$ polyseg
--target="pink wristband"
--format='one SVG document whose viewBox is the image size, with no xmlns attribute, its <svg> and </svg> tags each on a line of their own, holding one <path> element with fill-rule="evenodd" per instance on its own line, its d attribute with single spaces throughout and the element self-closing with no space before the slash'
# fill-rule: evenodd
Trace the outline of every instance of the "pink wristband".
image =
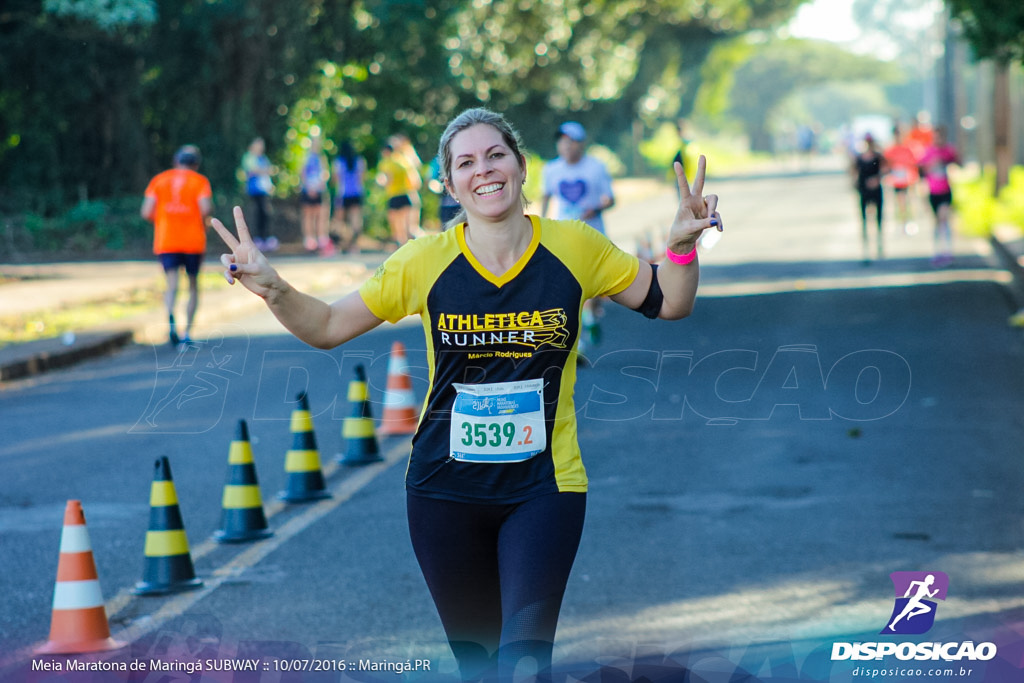
<svg viewBox="0 0 1024 683">
<path fill-rule="evenodd" d="M 669 248 L 666 248 L 666 257 L 672 262 L 681 265 L 686 265 L 692 262 L 697 257 L 697 250 L 696 245 L 691 251 L 685 254 L 678 254 L 674 252 Z"/>
</svg>

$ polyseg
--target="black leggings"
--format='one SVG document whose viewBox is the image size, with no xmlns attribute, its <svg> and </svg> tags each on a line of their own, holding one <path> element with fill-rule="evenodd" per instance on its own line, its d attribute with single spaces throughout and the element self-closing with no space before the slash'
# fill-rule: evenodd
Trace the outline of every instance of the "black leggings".
<svg viewBox="0 0 1024 683">
<path fill-rule="evenodd" d="M 406 500 L 412 545 L 464 680 L 490 679 L 496 674 L 503 680 L 510 680 L 517 664 L 529 656 L 541 680 L 549 674 L 554 636 L 562 599 L 581 536 L 585 515 L 586 493 L 553 493 L 519 504 L 473 504 L 431 499 L 409 493 Z"/>
</svg>

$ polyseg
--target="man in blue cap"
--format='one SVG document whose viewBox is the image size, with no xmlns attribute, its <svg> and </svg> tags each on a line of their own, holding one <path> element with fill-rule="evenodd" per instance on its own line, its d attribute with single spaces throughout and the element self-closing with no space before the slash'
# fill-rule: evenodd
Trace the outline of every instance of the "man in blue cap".
<svg viewBox="0 0 1024 683">
<path fill-rule="evenodd" d="M 570 121 L 560 124 L 556 134 L 556 147 L 559 157 L 544 165 L 542 177 L 543 191 L 541 210 L 542 216 L 547 216 L 551 198 L 556 197 L 555 217 L 559 219 L 573 219 L 582 220 L 603 234 L 605 230 L 602 213 L 614 205 L 610 173 L 601 161 L 585 153 L 586 135 L 584 127 L 579 122 Z M 601 335 L 597 320 L 601 313 L 600 301 L 591 299 L 585 303 L 583 313 L 584 334 L 581 338 L 579 348 L 582 354 L 590 344 L 597 344 Z"/>
<path fill-rule="evenodd" d="M 543 170 L 543 180 L 542 215 L 547 215 L 551 198 L 557 198 L 555 217 L 559 219 L 577 219 L 582 220 L 601 232 L 605 233 L 602 212 L 615 204 L 611 184 L 611 178 L 604 164 L 596 158 L 585 154 L 586 133 L 582 125 L 572 120 L 559 125 L 556 137 L 557 158 L 547 163 Z"/>
</svg>

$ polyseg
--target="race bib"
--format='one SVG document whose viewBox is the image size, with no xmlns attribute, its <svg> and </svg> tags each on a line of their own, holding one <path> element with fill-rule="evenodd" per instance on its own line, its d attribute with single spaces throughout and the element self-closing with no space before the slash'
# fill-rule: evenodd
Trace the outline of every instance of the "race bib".
<svg viewBox="0 0 1024 683">
<path fill-rule="evenodd" d="M 545 450 L 547 444 L 544 415 L 543 380 L 533 380 L 486 384 L 453 384 L 457 394 L 451 413 L 450 456 L 457 461 L 480 463 L 508 463 L 525 461 Z"/>
</svg>

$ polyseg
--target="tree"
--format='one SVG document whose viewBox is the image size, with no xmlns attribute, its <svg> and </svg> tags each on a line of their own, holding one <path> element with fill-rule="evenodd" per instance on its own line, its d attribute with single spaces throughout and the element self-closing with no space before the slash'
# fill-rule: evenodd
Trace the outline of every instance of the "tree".
<svg viewBox="0 0 1024 683">
<path fill-rule="evenodd" d="M 943 88 L 936 88 L 938 66 L 951 64 L 952 54 L 942 58 L 944 17 L 942 0 L 853 0 L 852 11 L 854 21 L 861 30 L 864 43 L 874 45 L 885 54 L 879 56 L 896 62 L 902 66 L 909 76 L 908 83 L 901 89 L 891 89 L 890 95 L 901 100 L 906 114 L 912 117 L 920 111 L 932 109 L 933 121 L 949 124 L 955 117 L 957 87 L 950 79 L 937 79 L 944 81 Z"/>
<path fill-rule="evenodd" d="M 85 2 L 46 3 L 47 11 L 40 12 L 40 3 L 29 0 L 11 0 L 0 15 L 0 71 L 5 76 L 0 92 L 0 186 L 6 188 L 6 200 L 43 212 L 96 192 L 110 194 L 124 177 L 121 152 L 139 143 L 133 123 L 135 93 L 125 86 L 136 81 L 136 61 L 140 40 L 154 20 L 143 3 L 115 2 L 100 8 Z"/>
<path fill-rule="evenodd" d="M 432 147 L 442 125 L 457 109 L 482 104 L 505 111 L 523 128 L 528 145 L 549 150 L 555 123 L 564 118 L 580 118 L 604 144 L 632 144 L 632 131 L 689 114 L 700 79 L 700 68 L 715 42 L 785 20 L 803 0 L 303 0 L 5 0 L 0 17 L 0 210 L 56 215 L 82 198 L 136 197 L 152 174 L 168 165 L 174 150 L 183 143 L 199 144 L 204 154 L 203 168 L 219 193 L 235 191 L 238 159 L 252 136 L 264 136 L 274 162 L 285 163 L 313 132 L 360 141 L 368 154 L 391 132 L 404 132 L 424 151 Z"/>
<path fill-rule="evenodd" d="M 337 46 L 339 27 L 351 23 L 344 0 L 309 0 L 293 3 L 235 0 L 164 0 L 158 7 L 143 0 L 47 0 L 44 6 L 30 0 L 11 0 L 0 15 L 0 70 L 6 75 L 0 90 L 0 184 L 5 202 L 42 213 L 55 213 L 79 198 L 139 194 L 150 175 L 168 165 L 175 148 L 187 142 L 199 144 L 204 152 L 204 168 L 219 189 L 233 186 L 238 157 L 252 135 L 259 133 L 271 140 L 283 137 L 287 104 L 320 55 Z M 321 14 L 332 16 L 332 21 L 320 20 Z"/>
<path fill-rule="evenodd" d="M 763 29 L 790 17 L 803 0 L 563 0 L 554 3 L 535 0 L 477 0 L 463 4 L 453 19 L 454 34 L 446 41 L 454 79 L 481 101 L 532 123 L 523 133 L 529 147 L 551 149 L 552 133 L 560 119 L 573 118 L 584 122 L 593 137 L 622 151 L 637 144 L 633 136 L 634 122 L 650 131 L 663 121 L 690 115 L 700 81 L 700 68 L 714 44 L 747 31 Z"/>
<path fill-rule="evenodd" d="M 872 58 L 852 54 L 830 43 L 809 40 L 787 39 L 758 46 L 750 53 L 750 57 L 732 75 L 733 80 L 730 114 L 740 120 L 750 139 L 751 149 L 755 151 L 772 151 L 772 138 L 769 125 L 773 113 L 784 100 L 798 90 L 832 82 L 895 81 L 901 76 L 897 67 Z"/>
<path fill-rule="evenodd" d="M 1024 59 L 1024 4 L 1017 0 L 946 0 L 952 16 L 960 21 L 964 34 L 978 60 L 992 59 L 996 67 L 993 97 L 993 124 L 996 166 L 996 182 L 994 190 L 996 195 L 1008 183 L 1009 171 L 1012 161 L 1012 115 L 1009 91 L 1009 76 L 1011 63 Z"/>
</svg>

